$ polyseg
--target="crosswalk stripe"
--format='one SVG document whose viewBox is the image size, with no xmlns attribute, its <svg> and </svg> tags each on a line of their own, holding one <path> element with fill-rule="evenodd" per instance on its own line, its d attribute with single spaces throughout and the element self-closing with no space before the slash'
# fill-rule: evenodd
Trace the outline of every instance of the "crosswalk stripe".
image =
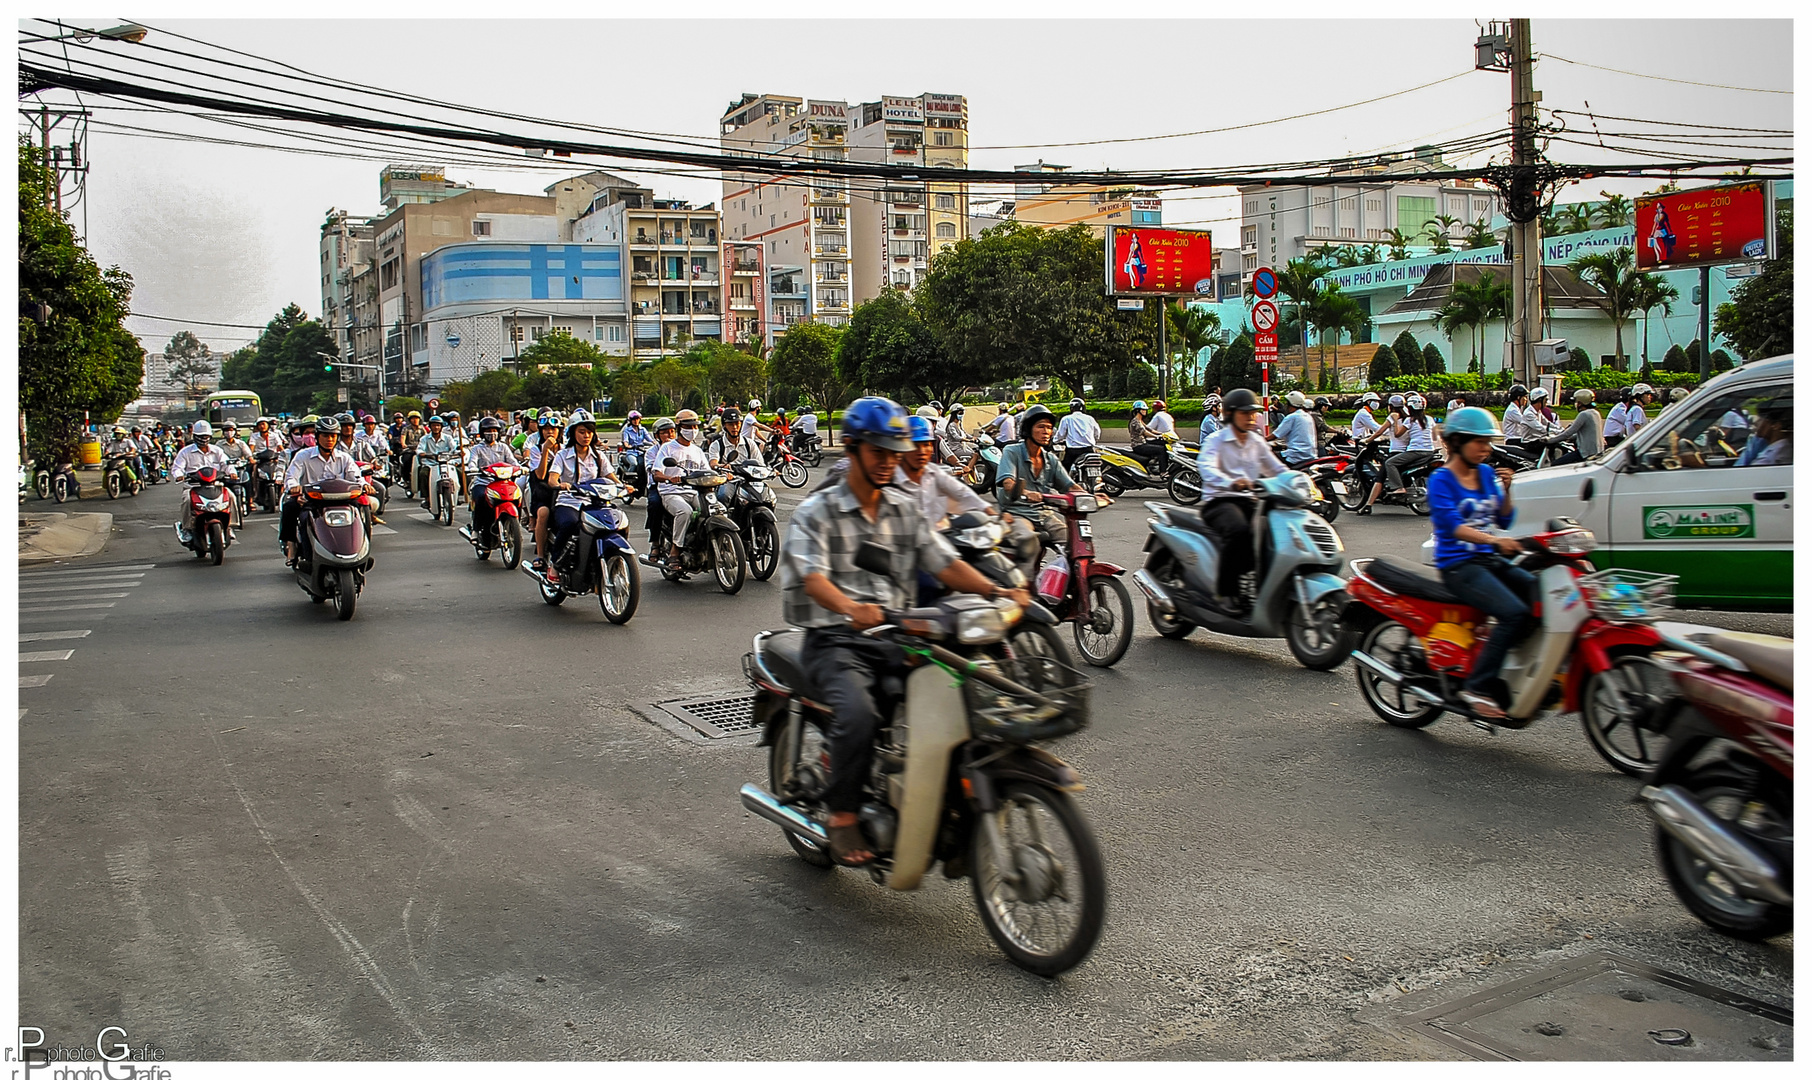
<svg viewBox="0 0 1812 1080">
<path fill-rule="evenodd" d="M 83 590 L 77 595 L 59 598 L 51 596 L 39 596 L 26 599 L 21 602 L 43 604 L 63 600 L 82 600 L 115 599 L 124 598 L 133 594 L 122 592 L 95 592 Z"/>
<path fill-rule="evenodd" d="M 65 604 L 43 607 L 23 607 L 19 609 L 20 614 L 26 614 L 91 609 L 107 609 L 117 605 L 112 601 L 101 603 L 87 603 Z"/>
<path fill-rule="evenodd" d="M 61 661 L 69 659 L 73 654 L 74 650 L 55 650 L 51 651 L 30 652 L 18 654 L 18 663 Z"/>
<path fill-rule="evenodd" d="M 52 640 L 64 640 L 85 638 L 93 632 L 88 629 L 74 630 L 22 633 L 18 637 L 21 644 L 32 642 Z"/>
<path fill-rule="evenodd" d="M 92 582 L 81 584 L 73 584 L 20 589 L 20 595 L 75 592 L 106 588 L 133 588 L 144 583 L 140 581 L 121 579 L 99 579 Z"/>
<path fill-rule="evenodd" d="M 133 571 L 145 571 L 156 568 L 156 564 L 69 568 L 33 571 L 19 574 L 21 582 L 39 579 L 60 578 L 97 575 L 118 575 Z"/>
<path fill-rule="evenodd" d="M 20 676 L 18 680 L 18 688 L 40 687 L 46 685 L 52 677 L 49 673 L 44 675 Z"/>
</svg>

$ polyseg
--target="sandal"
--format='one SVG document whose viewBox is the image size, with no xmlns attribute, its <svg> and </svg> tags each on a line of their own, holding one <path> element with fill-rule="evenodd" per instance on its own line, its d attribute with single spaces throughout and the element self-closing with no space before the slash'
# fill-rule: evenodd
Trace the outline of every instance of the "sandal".
<svg viewBox="0 0 1812 1080">
<path fill-rule="evenodd" d="M 830 854 L 833 861 L 841 866 L 858 868 L 867 866 L 877 857 L 869 848 L 858 823 L 845 826 L 828 826 L 827 831 L 830 844 Z"/>
<path fill-rule="evenodd" d="M 1494 720 L 1505 718 L 1505 710 L 1496 701 L 1486 694 L 1472 691 L 1462 691 L 1459 696 L 1462 702 L 1478 717 Z"/>
</svg>

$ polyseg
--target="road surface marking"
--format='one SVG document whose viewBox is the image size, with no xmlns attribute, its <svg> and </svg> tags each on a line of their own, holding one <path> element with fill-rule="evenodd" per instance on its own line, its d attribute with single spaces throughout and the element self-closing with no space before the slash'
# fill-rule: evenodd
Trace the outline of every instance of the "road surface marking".
<svg viewBox="0 0 1812 1080">
<path fill-rule="evenodd" d="M 91 609 L 105 609 L 114 607 L 116 602 L 111 601 L 103 603 L 65 604 L 46 607 L 20 607 L 19 613 L 24 614 Z"/>
<path fill-rule="evenodd" d="M 39 570 L 19 574 L 22 581 L 45 577 L 71 577 L 81 575 L 121 575 L 131 571 L 144 571 L 156 568 L 155 564 L 116 566 L 85 568 L 66 568 Z"/>
<path fill-rule="evenodd" d="M 73 630 L 23 633 L 18 636 L 21 644 L 31 642 L 51 640 L 64 640 L 84 638 L 90 635 L 93 631 L 86 629 L 81 630 Z"/>
<path fill-rule="evenodd" d="M 19 654 L 18 661 L 24 663 L 68 660 L 73 654 L 74 650 L 58 650 L 54 651 L 29 652 Z"/>
<path fill-rule="evenodd" d="M 67 600 L 94 600 L 105 599 L 114 600 L 127 597 L 134 594 L 123 592 L 99 592 L 83 591 L 78 595 L 60 598 Z M 60 599 L 52 596 L 38 596 L 23 600 L 24 603 L 49 603 Z M 21 608 L 20 610 L 45 610 Z"/>
<path fill-rule="evenodd" d="M 48 683 L 53 676 L 46 674 L 45 675 L 21 676 L 18 680 L 18 688 L 42 687 Z"/>
<path fill-rule="evenodd" d="M 86 591 L 98 589 L 125 588 L 137 587 L 144 582 L 126 579 L 99 579 L 88 583 L 50 586 L 34 588 L 22 588 L 19 594 L 24 595 Z"/>
</svg>

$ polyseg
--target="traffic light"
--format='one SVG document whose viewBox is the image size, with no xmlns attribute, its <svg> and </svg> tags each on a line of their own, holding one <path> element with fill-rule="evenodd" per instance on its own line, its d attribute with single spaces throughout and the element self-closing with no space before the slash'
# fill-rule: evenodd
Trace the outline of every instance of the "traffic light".
<svg viewBox="0 0 1812 1080">
<path fill-rule="evenodd" d="M 334 366 L 331 361 L 326 361 L 324 364 L 324 372 L 332 372 Z"/>
</svg>

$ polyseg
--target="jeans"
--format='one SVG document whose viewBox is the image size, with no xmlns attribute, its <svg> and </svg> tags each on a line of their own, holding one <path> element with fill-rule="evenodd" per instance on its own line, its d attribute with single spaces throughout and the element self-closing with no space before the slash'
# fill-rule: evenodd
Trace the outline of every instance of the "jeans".
<svg viewBox="0 0 1812 1080">
<path fill-rule="evenodd" d="M 883 719 L 903 695 L 904 653 L 894 644 L 861 636 L 857 631 L 843 628 L 809 628 L 801 654 L 801 667 L 817 700 L 830 708 L 832 716 L 823 734 L 831 757 L 831 775 L 823 801 L 830 812 L 854 812 L 860 808 L 864 784 L 872 769 L 873 739 Z"/>
<path fill-rule="evenodd" d="M 1433 452 L 1426 450 L 1407 450 L 1393 455 L 1384 463 L 1388 481 L 1387 488 L 1392 491 L 1407 488 L 1402 476 L 1402 469 L 1424 463 L 1433 456 Z"/>
<path fill-rule="evenodd" d="M 1536 623 L 1528 598 L 1533 592 L 1536 581 L 1534 576 L 1497 555 L 1484 555 L 1441 569 L 1441 577 L 1448 588 L 1468 603 L 1493 617 L 1497 623 L 1464 684 L 1466 690 L 1480 692 L 1497 676 L 1509 650 L 1534 630 Z"/>
</svg>

